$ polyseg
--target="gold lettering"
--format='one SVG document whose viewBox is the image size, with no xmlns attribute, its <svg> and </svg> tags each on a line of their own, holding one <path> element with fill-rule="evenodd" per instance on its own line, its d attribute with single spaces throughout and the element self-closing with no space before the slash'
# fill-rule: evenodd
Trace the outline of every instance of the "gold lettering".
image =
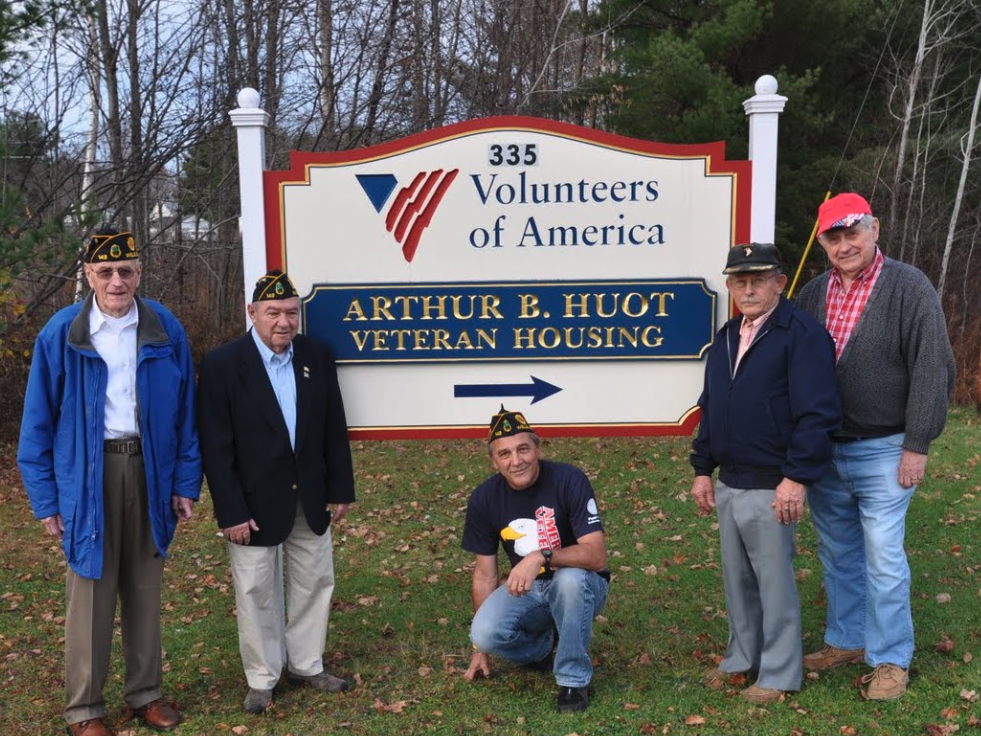
<svg viewBox="0 0 981 736">
<path fill-rule="evenodd" d="M 356 297 L 349 306 L 348 312 L 343 319 L 343 321 L 348 321 L 352 319 L 359 321 L 367 321 L 367 317 L 366 317 L 358 299 Z"/>
<path fill-rule="evenodd" d="M 569 348 L 576 349 L 583 347 L 583 340 L 585 329 L 582 327 L 577 328 L 567 327 L 564 330 L 565 346 Z M 574 344 L 571 338 L 573 333 L 578 329 L 579 342 Z"/>
<path fill-rule="evenodd" d="M 385 351 L 389 350 L 387 343 L 387 331 L 381 330 L 373 330 L 371 334 L 372 334 L 374 345 L 372 349 L 374 351 Z"/>
<path fill-rule="evenodd" d="M 661 327 L 654 325 L 648 325 L 643 331 L 641 337 L 643 344 L 647 347 L 661 347 L 663 343 L 664 338 L 659 336 L 651 340 L 649 337 L 650 333 L 655 333 L 659 335 L 661 331 Z"/>
<path fill-rule="evenodd" d="M 404 321 L 412 320 L 411 309 L 413 304 L 418 302 L 419 297 L 415 296 L 410 296 L 401 295 L 394 297 L 393 301 L 402 308 L 402 316 L 399 318 Z"/>
<path fill-rule="evenodd" d="M 675 294 L 672 292 L 654 292 L 650 294 L 651 301 L 657 298 L 658 310 L 655 316 L 660 317 L 665 317 L 669 316 L 665 304 L 667 298 L 675 299 Z"/>
<path fill-rule="evenodd" d="M 474 308 L 475 295 L 469 295 L 469 297 L 465 297 L 460 295 L 453 295 L 451 299 L 454 319 L 461 320 L 473 319 L 475 310 Z M 463 315 L 460 310 L 460 301 L 464 298 L 469 298 L 470 310 L 469 314 Z"/>
<path fill-rule="evenodd" d="M 350 333 L 356 344 L 358 351 L 361 352 L 365 348 L 369 333 L 360 331 L 351 331 Z"/>
<path fill-rule="evenodd" d="M 589 294 L 565 294 L 565 306 L 564 317 L 569 318 L 577 316 L 584 318 L 589 318 L 588 303 Z M 574 309 L 578 309 L 580 314 L 576 315 L 572 314 Z M 575 304 L 573 300 L 577 295 L 580 301 Z"/>
<path fill-rule="evenodd" d="M 481 343 L 485 343 L 491 349 L 496 349 L 496 336 L 497 328 L 492 328 L 489 333 L 482 329 L 477 329 L 478 347 Z"/>
<path fill-rule="evenodd" d="M 560 345 L 562 340 L 561 335 L 557 329 L 553 327 L 544 327 L 539 333 L 538 342 L 543 348 L 552 349 Z"/>
<path fill-rule="evenodd" d="M 430 349 L 427 340 L 429 331 L 424 329 L 417 329 L 412 331 L 414 342 L 413 350 L 426 350 Z"/>
<path fill-rule="evenodd" d="M 542 313 L 538 306 L 539 302 L 538 296 L 533 294 L 519 294 L 520 304 L 520 311 L 519 318 L 536 318 Z"/>
<path fill-rule="evenodd" d="M 450 335 L 449 331 L 442 329 L 436 329 L 432 331 L 433 337 L 433 349 L 440 350 L 440 349 L 451 350 L 452 348 L 448 341 Z"/>
<path fill-rule="evenodd" d="M 457 339 L 454 349 L 458 350 L 463 349 L 470 350 L 474 349 L 471 339 L 467 331 L 462 331 Z"/>
<path fill-rule="evenodd" d="M 624 297 L 621 304 L 622 311 L 627 317 L 635 318 L 643 316 L 648 310 L 649 302 L 641 293 L 631 292 Z M 630 305 L 632 296 L 639 300 L 639 307 L 632 313 Z"/>
<path fill-rule="evenodd" d="M 514 349 L 534 349 L 534 340 L 535 328 L 514 328 Z M 527 344 L 522 345 L 523 342 Z"/>
<path fill-rule="evenodd" d="M 501 303 L 500 298 L 495 295 L 481 295 L 481 314 L 480 319 L 503 319 L 503 316 L 497 308 Z"/>
<path fill-rule="evenodd" d="M 405 343 L 405 338 L 411 334 L 411 330 L 405 329 L 397 329 L 390 332 L 396 337 L 397 345 L 396 350 L 402 351 L 406 350 Z"/>
<path fill-rule="evenodd" d="M 392 301 L 386 297 L 382 296 L 371 296 L 373 311 L 372 321 L 377 321 L 383 319 L 393 321 L 396 319 L 389 310 L 392 305 Z"/>
<path fill-rule="evenodd" d="M 617 346 L 623 348 L 625 339 L 634 348 L 638 347 L 637 331 L 638 327 L 634 327 L 632 333 L 630 328 L 624 327 L 618 327 L 620 338 Z"/>
<path fill-rule="evenodd" d="M 603 293 L 595 294 L 594 297 L 596 302 L 597 316 L 604 318 L 612 318 L 617 314 L 618 308 L 619 293 L 612 294 L 613 300 L 612 311 L 604 312 L 603 305 L 603 300 L 607 295 Z"/>
<path fill-rule="evenodd" d="M 421 302 L 422 313 L 421 320 L 430 320 L 432 319 L 443 320 L 447 319 L 445 307 L 446 296 L 442 295 L 437 297 L 427 295 L 422 297 Z M 435 306 L 431 303 L 433 299 L 437 300 Z M 435 318 L 431 315 L 435 313 Z"/>
</svg>

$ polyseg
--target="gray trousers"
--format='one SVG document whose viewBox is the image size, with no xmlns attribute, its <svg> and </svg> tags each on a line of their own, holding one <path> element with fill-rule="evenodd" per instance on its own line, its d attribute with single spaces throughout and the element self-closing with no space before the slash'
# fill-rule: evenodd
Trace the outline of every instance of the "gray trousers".
<svg viewBox="0 0 981 736">
<path fill-rule="evenodd" d="M 65 719 L 69 724 L 106 715 L 102 692 L 108 674 L 117 596 L 119 601 L 123 650 L 125 665 L 124 697 L 127 706 L 137 708 L 161 697 L 162 672 L 160 615 L 161 585 L 164 562 L 155 547 L 150 526 L 143 455 L 105 454 L 103 484 L 104 509 L 102 578 L 95 580 L 82 578 L 69 569 L 67 574 L 65 635 L 66 685 Z"/>
<path fill-rule="evenodd" d="M 758 686 L 788 691 L 799 690 L 802 678 L 802 652 L 800 607 L 792 563 L 796 525 L 778 523 L 771 504 L 775 496 L 775 490 L 755 489 L 733 489 L 717 481 L 716 499 L 721 545 L 723 577 L 729 625 L 729 643 L 719 668 L 727 673 L 758 671 Z"/>
</svg>

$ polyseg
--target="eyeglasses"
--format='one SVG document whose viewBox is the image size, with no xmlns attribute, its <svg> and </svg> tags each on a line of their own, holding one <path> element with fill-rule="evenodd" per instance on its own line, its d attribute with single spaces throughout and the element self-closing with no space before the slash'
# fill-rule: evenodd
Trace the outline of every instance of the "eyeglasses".
<svg viewBox="0 0 981 736">
<path fill-rule="evenodd" d="M 747 289 L 751 286 L 755 289 L 763 288 L 775 275 L 771 274 L 766 276 L 756 276 L 749 278 L 740 278 L 730 277 L 728 281 L 728 285 L 730 289 L 739 291 Z"/>
<path fill-rule="evenodd" d="M 134 267 L 128 266 L 123 266 L 118 268 L 106 267 L 92 269 L 98 280 L 107 282 L 111 280 L 114 275 L 118 275 L 122 281 L 128 281 L 136 277 L 137 271 Z"/>
</svg>

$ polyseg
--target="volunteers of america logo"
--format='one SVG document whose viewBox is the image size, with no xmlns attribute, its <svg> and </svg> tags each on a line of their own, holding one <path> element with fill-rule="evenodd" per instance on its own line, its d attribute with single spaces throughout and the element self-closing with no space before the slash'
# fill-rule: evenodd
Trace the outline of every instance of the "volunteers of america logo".
<svg viewBox="0 0 981 736">
<path fill-rule="evenodd" d="M 411 263 L 419 246 L 423 231 L 428 227 L 446 192 L 458 174 L 459 168 L 448 171 L 438 169 L 430 172 L 419 172 L 408 185 L 401 188 L 392 200 L 385 214 L 385 226 L 400 246 L 406 262 Z M 398 183 L 397 178 L 391 174 L 358 174 L 356 178 L 376 211 L 381 215 Z"/>
</svg>

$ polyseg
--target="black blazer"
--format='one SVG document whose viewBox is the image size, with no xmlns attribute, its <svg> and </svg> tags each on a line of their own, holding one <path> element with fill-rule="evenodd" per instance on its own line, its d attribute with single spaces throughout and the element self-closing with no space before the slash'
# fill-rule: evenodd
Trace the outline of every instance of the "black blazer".
<svg viewBox="0 0 981 736">
<path fill-rule="evenodd" d="M 331 521 L 327 503 L 349 503 L 355 500 L 353 470 L 346 420 L 333 357 L 328 346 L 298 334 L 292 342 L 297 401 L 295 451 L 291 448 L 287 427 L 252 334 L 247 334 L 206 354 L 199 377 L 197 418 L 203 463 L 219 527 L 228 528 L 254 519 L 260 530 L 251 534 L 251 546 L 275 546 L 288 536 L 295 521 L 298 493 L 308 523 L 315 534 L 324 535 Z"/>
</svg>

